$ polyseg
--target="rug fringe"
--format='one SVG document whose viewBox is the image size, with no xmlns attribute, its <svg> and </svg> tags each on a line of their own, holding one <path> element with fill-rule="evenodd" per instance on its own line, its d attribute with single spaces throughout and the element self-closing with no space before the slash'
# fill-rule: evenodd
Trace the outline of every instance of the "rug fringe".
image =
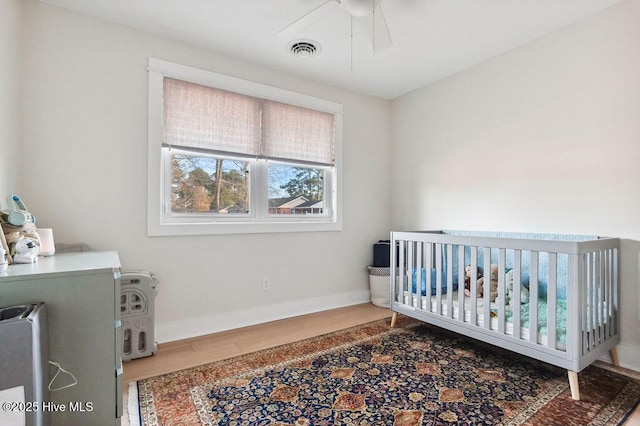
<svg viewBox="0 0 640 426">
<path fill-rule="evenodd" d="M 128 408 L 129 426 L 141 426 L 140 407 L 138 395 L 138 385 L 137 381 L 129 382 L 128 389 Z"/>
</svg>

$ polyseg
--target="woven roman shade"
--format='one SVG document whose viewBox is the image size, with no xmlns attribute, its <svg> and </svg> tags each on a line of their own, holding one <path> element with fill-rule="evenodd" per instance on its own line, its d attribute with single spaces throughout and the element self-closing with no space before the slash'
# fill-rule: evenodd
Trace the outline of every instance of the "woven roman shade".
<svg viewBox="0 0 640 426">
<path fill-rule="evenodd" d="M 260 99 L 201 85 L 165 77 L 163 85 L 163 145 L 197 149 L 221 153 L 231 153 L 258 156 L 260 143 Z"/>
<path fill-rule="evenodd" d="M 262 104 L 262 138 L 263 142 L 262 153 L 265 158 L 296 160 L 327 165 L 334 165 L 334 115 L 328 113 L 282 103 L 264 100 Z"/>
<path fill-rule="evenodd" d="M 334 165 L 335 116 L 333 114 L 293 105 L 262 99 L 176 79 L 165 77 L 163 81 L 163 145 L 216 153 L 322 165 Z"/>
</svg>

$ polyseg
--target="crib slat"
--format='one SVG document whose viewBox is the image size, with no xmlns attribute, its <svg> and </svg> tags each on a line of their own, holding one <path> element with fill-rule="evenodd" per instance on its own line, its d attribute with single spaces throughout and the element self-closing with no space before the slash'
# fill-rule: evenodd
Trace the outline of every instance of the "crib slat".
<svg viewBox="0 0 640 426">
<path fill-rule="evenodd" d="M 454 281 L 453 272 L 453 245 L 445 245 L 446 256 L 447 272 L 446 271 L 447 283 L 447 297 L 446 295 L 447 303 L 446 307 L 447 309 L 447 318 L 453 318 L 453 279 Z"/>
<path fill-rule="evenodd" d="M 548 281 L 547 304 L 547 346 L 551 348 L 556 348 L 556 334 L 557 290 L 557 253 L 548 253 Z"/>
<path fill-rule="evenodd" d="M 605 279 L 603 297 L 604 297 L 603 310 L 603 318 L 605 334 L 605 339 L 611 337 L 610 314 L 610 306 L 611 268 L 611 251 L 609 250 L 604 251 L 605 257 Z"/>
<path fill-rule="evenodd" d="M 609 306 L 609 312 L 610 316 L 609 320 L 610 326 L 610 333 L 613 337 L 617 332 L 616 321 L 618 316 L 615 307 L 618 306 L 617 295 L 617 287 L 616 283 L 618 283 L 617 270 L 617 250 L 611 248 L 610 252 L 611 258 L 610 266 L 611 270 L 611 280 L 609 290 L 610 291 L 608 304 Z"/>
<path fill-rule="evenodd" d="M 416 272 L 415 274 L 416 298 L 416 308 L 421 309 L 423 300 L 422 289 L 422 280 L 427 278 L 423 276 L 423 255 L 422 251 L 423 247 L 423 242 L 416 242 L 415 253 L 415 263 L 414 267 Z"/>
<path fill-rule="evenodd" d="M 594 348 L 597 344 L 597 335 L 596 331 L 597 327 L 597 288 L 598 284 L 597 263 L 597 257 L 595 251 L 592 255 L 592 281 L 590 302 L 591 318 L 591 325 L 590 329 L 592 336 L 591 342 L 590 349 Z"/>
<path fill-rule="evenodd" d="M 608 282 L 607 251 L 600 251 L 599 253 L 601 262 L 600 269 L 600 283 L 598 303 L 599 313 L 600 342 L 602 343 L 608 339 L 607 328 L 606 303 L 607 282 Z"/>
<path fill-rule="evenodd" d="M 397 250 L 400 250 L 400 254 L 398 257 L 398 275 L 397 279 L 399 279 L 400 283 L 398 287 L 398 302 L 404 303 L 404 293 L 407 288 L 407 271 L 405 261 L 405 254 L 407 250 L 407 241 L 400 241 L 400 245 Z"/>
<path fill-rule="evenodd" d="M 589 272 L 588 287 L 589 291 L 588 294 L 588 318 L 587 331 L 589 335 L 587 350 L 590 351 L 595 345 L 594 326 L 595 328 L 594 314 L 595 304 L 594 306 L 595 282 L 595 253 L 589 253 Z"/>
<path fill-rule="evenodd" d="M 601 303 L 601 318 L 602 330 L 603 341 L 609 339 L 607 324 L 608 326 L 607 298 L 607 291 L 609 283 L 608 251 L 602 251 L 602 268 L 603 266 L 602 274 Z"/>
<path fill-rule="evenodd" d="M 591 307 L 589 302 L 591 298 L 592 290 L 592 268 L 591 253 L 587 253 L 585 256 L 585 295 L 584 308 L 586 312 L 586 318 L 584 326 L 584 330 L 586 334 L 585 343 L 585 349 L 584 354 L 588 353 L 591 344 L 590 340 L 592 336 L 590 332 L 591 326 L 591 321 L 592 315 L 590 311 Z"/>
<path fill-rule="evenodd" d="M 406 290 L 411 297 L 412 291 L 413 293 L 412 286 L 412 274 L 414 266 L 413 253 L 414 245 L 414 241 L 407 241 L 406 244 L 405 258 L 406 278 Z M 408 304 L 412 305 L 413 303 L 412 298 L 410 298 Z"/>
<path fill-rule="evenodd" d="M 598 307 L 600 284 L 601 279 L 600 270 L 600 257 L 598 252 L 594 252 L 594 291 L 592 301 L 593 313 L 594 339 L 594 343 L 593 347 L 597 346 L 600 342 L 600 330 L 599 307 Z"/>
<path fill-rule="evenodd" d="M 582 296 L 583 293 L 582 288 L 583 278 L 580 271 L 580 267 L 579 256 L 572 255 L 568 255 L 567 270 L 567 279 L 568 285 L 567 292 L 567 317 L 566 332 L 567 354 L 569 359 L 574 360 L 580 357 L 582 335 L 580 335 L 582 329 L 580 326 L 581 317 L 583 309 Z M 572 283 L 578 285 L 571 285 Z"/>
<path fill-rule="evenodd" d="M 395 282 L 395 286 L 393 290 L 395 295 L 394 300 L 402 304 L 403 291 L 404 263 L 404 241 L 396 240 L 395 248 L 397 251 L 398 261 L 397 265 L 391 265 L 395 270 L 395 274 L 390 278 Z M 395 250 L 393 244 L 391 250 Z"/>
<path fill-rule="evenodd" d="M 465 301 L 464 286 L 465 273 L 464 268 L 464 256 L 465 246 L 459 244 L 458 249 L 458 315 L 457 320 L 464 322 L 465 306 L 464 299 Z"/>
<path fill-rule="evenodd" d="M 590 299 L 591 289 L 591 257 L 590 253 L 583 254 L 583 259 L 584 289 L 584 296 L 581 301 L 583 314 L 582 323 L 583 345 L 583 355 L 588 353 L 590 345 L 590 340 L 591 333 L 589 332 L 590 328 L 590 316 L 588 300 Z"/>
<path fill-rule="evenodd" d="M 619 265 L 618 262 L 618 257 L 620 253 L 618 249 L 612 249 L 613 255 L 613 263 L 611 266 L 613 269 L 613 283 L 619 283 L 618 270 Z M 619 297 L 618 292 L 619 288 L 616 284 L 613 288 L 613 294 L 611 297 L 611 303 L 611 307 L 620 306 L 618 298 Z M 613 324 L 614 328 L 613 333 L 617 335 L 619 328 L 619 316 L 617 312 L 614 312 L 614 318 Z"/>
<path fill-rule="evenodd" d="M 539 253 L 535 251 L 530 252 L 531 257 L 530 262 L 530 293 L 529 316 L 529 340 L 533 343 L 537 343 L 537 333 L 538 311 L 538 290 L 539 286 L 538 275 L 538 259 Z"/>
<path fill-rule="evenodd" d="M 619 306 L 618 293 L 618 285 L 619 281 L 618 272 L 618 255 L 619 257 L 618 249 L 611 249 L 611 253 L 612 257 L 611 266 L 612 271 L 611 274 L 612 278 L 611 287 L 610 307 L 611 317 L 611 328 L 612 326 L 611 334 L 615 336 L 618 332 L 618 320 L 619 316 L 614 307 Z"/>
<path fill-rule="evenodd" d="M 604 315 L 604 307 L 605 301 L 604 296 L 606 285 L 606 252 L 600 250 L 599 254 L 600 260 L 600 282 L 598 302 L 599 314 L 599 324 L 601 343 L 605 341 L 607 337 L 605 333 L 605 327 L 606 319 Z"/>
<path fill-rule="evenodd" d="M 497 314 L 498 324 L 498 332 L 501 334 L 505 334 L 505 292 L 506 288 L 505 281 L 506 259 L 506 250 L 502 248 L 499 249 L 498 268 L 499 273 L 498 278 L 498 294 L 497 298 L 498 310 Z"/>
<path fill-rule="evenodd" d="M 478 325 L 477 318 L 477 278 L 477 247 L 471 245 L 470 250 L 471 273 L 470 282 L 470 303 L 471 313 L 470 322 L 474 325 Z"/>
<path fill-rule="evenodd" d="M 591 316 L 592 327 L 590 329 L 593 335 L 591 349 L 598 345 L 599 340 L 598 325 L 598 311 L 597 302 L 598 298 L 599 276 L 599 267 L 598 256 L 597 252 L 592 253 L 593 257 L 593 267 L 592 271 L 593 277 L 593 283 L 591 296 L 590 300 Z"/>
<path fill-rule="evenodd" d="M 612 290 L 611 292 L 613 276 L 612 271 L 612 257 L 613 255 L 612 250 L 607 250 L 607 279 L 605 299 L 606 311 L 607 336 L 609 337 L 613 336 L 611 324 L 611 319 L 613 315 L 611 307 L 611 298 Z"/>
<path fill-rule="evenodd" d="M 604 299 L 605 273 L 605 265 L 604 252 L 600 251 L 597 252 L 598 260 L 598 281 L 597 296 L 596 300 L 597 302 L 598 316 L 596 317 L 598 326 L 598 344 L 602 343 L 605 339 L 604 328 Z"/>
<path fill-rule="evenodd" d="M 605 316 L 604 318 L 606 333 L 606 338 L 611 337 L 611 322 L 610 324 L 611 314 L 610 304 L 611 299 L 608 295 L 611 287 L 611 250 L 605 250 L 606 267 L 604 285 L 605 286 L 603 295 L 605 308 L 604 311 Z"/>
<path fill-rule="evenodd" d="M 514 280 L 513 284 L 514 288 L 513 296 L 513 300 L 511 300 L 511 305 L 513 312 L 513 336 L 518 339 L 522 339 L 521 326 L 521 255 L 521 250 L 514 250 L 513 276 Z"/>
<path fill-rule="evenodd" d="M 425 310 L 431 312 L 432 298 L 431 292 L 432 282 L 432 277 L 431 270 L 434 266 L 433 259 L 435 247 L 435 244 L 431 243 L 425 243 L 424 245 L 425 259 L 426 257 L 425 267 L 429 272 L 426 276 L 426 289 Z"/>
<path fill-rule="evenodd" d="M 409 297 L 408 302 L 409 306 L 414 306 L 414 301 L 413 278 L 413 272 L 415 267 L 414 264 L 414 250 L 415 242 L 409 240 L 407 250 L 407 284 Z"/>
<path fill-rule="evenodd" d="M 442 296 L 440 293 L 440 287 L 442 284 L 442 278 L 441 274 L 442 266 L 442 244 L 434 244 L 433 246 L 435 261 L 435 265 L 432 267 L 436 268 L 436 282 L 431 284 L 436 286 L 436 293 L 433 297 L 435 301 L 436 308 L 434 312 L 441 316 L 442 312 Z M 431 276 L 431 274 L 428 275 Z M 431 292 L 428 293 L 431 294 Z M 431 310 L 431 308 L 428 309 Z"/>
<path fill-rule="evenodd" d="M 589 337 L 587 349 L 590 351 L 596 345 L 596 340 L 594 331 L 596 323 L 595 320 L 595 312 L 596 308 L 595 301 L 595 282 L 596 260 L 595 253 L 589 253 L 589 278 L 587 282 L 589 287 L 589 296 L 587 300 L 589 301 L 588 310 L 589 313 L 587 317 L 588 320 L 587 329 L 589 333 Z"/>
<path fill-rule="evenodd" d="M 602 341 L 601 330 L 600 305 L 599 301 L 600 299 L 602 282 L 601 265 L 601 252 L 595 252 L 596 263 L 595 261 L 596 268 L 595 277 L 596 277 L 595 296 L 593 300 L 595 315 L 594 314 L 595 328 L 595 346 L 599 345 Z"/>
<path fill-rule="evenodd" d="M 491 288 L 491 248 L 487 247 L 484 247 L 484 273 L 483 296 L 483 325 L 485 329 L 491 329 L 491 304 L 490 300 Z"/>
<path fill-rule="evenodd" d="M 396 276 L 398 271 L 398 265 L 394 262 L 390 262 L 390 287 L 389 292 L 390 298 L 390 302 L 398 301 L 398 297 L 397 292 L 398 284 Z M 391 259 L 395 259 L 396 254 L 395 249 L 396 251 L 396 240 L 394 239 L 392 233 L 391 246 Z"/>
</svg>

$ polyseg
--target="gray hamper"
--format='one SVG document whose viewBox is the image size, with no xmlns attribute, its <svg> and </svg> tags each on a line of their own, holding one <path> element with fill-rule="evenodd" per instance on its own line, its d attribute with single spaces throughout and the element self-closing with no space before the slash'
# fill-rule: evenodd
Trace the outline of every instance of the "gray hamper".
<svg viewBox="0 0 640 426">
<path fill-rule="evenodd" d="M 158 282 L 155 276 L 145 271 L 125 272 L 121 274 L 121 301 L 120 306 L 123 329 L 123 361 L 153 355 L 157 350 L 154 332 L 154 300 L 157 293 L 156 289 Z"/>
</svg>

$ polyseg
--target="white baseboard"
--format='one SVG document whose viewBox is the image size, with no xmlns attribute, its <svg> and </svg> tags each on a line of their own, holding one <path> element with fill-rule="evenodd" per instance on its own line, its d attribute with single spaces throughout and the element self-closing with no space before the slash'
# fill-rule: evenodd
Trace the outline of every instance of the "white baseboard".
<svg viewBox="0 0 640 426">
<path fill-rule="evenodd" d="M 616 349 L 619 361 L 621 367 L 640 372 L 640 346 L 627 344 L 622 342 L 616 346 Z M 612 363 L 610 356 L 608 354 L 601 357 L 600 360 L 608 363 Z"/>
<path fill-rule="evenodd" d="M 168 322 L 157 322 L 155 326 L 155 338 L 157 342 L 162 343 L 194 337 L 258 324 L 312 313 L 363 303 L 370 302 L 370 292 L 365 290 L 348 293 L 344 293 L 317 298 L 294 301 L 279 304 L 254 307 L 250 309 L 219 313 L 212 313 L 202 316 L 186 318 L 181 320 Z"/>
</svg>

